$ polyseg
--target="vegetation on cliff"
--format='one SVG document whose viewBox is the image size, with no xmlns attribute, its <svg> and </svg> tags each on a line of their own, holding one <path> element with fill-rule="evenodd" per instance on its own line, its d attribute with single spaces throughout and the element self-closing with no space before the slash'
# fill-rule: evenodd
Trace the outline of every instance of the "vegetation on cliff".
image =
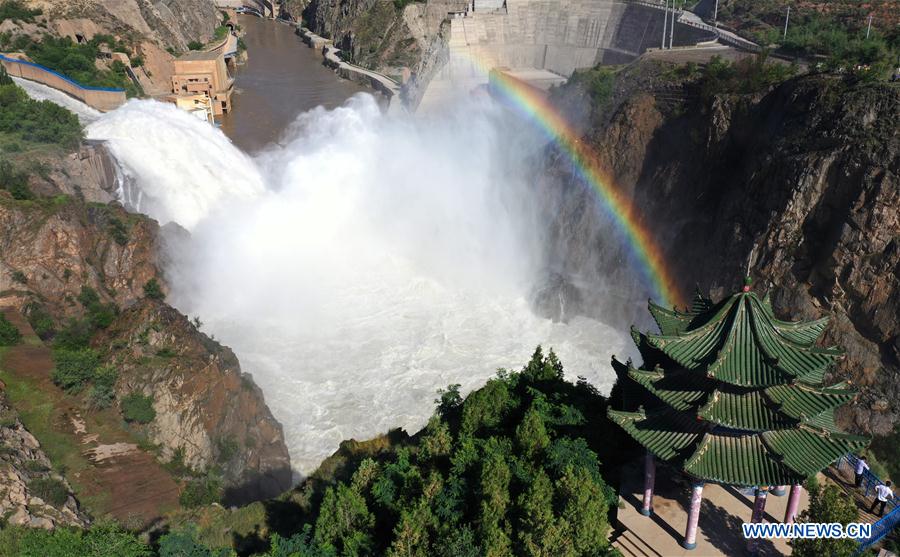
<svg viewBox="0 0 900 557">
<path fill-rule="evenodd" d="M 23 52 L 34 62 L 63 74 L 82 85 L 96 87 L 125 89 L 128 96 L 137 96 L 139 91 L 126 72 L 126 66 L 120 61 L 114 60 L 107 64 L 101 53 L 103 47 L 113 51 L 132 53 L 131 47 L 110 35 L 98 34 L 85 43 L 77 43 L 68 37 L 61 37 L 45 34 L 38 40 L 26 34 L 12 35 L 3 32 L 0 36 L 0 50 Z"/>
<path fill-rule="evenodd" d="M 849 70 L 859 64 L 870 65 L 873 74 L 883 74 L 895 64 L 900 53 L 900 32 L 897 27 L 900 22 L 895 2 L 888 0 L 877 0 L 865 3 L 849 0 L 817 0 L 798 4 L 787 0 L 722 0 L 719 4 L 718 20 L 763 45 L 777 44 L 784 53 L 823 62 L 827 67 Z M 789 5 L 791 10 L 787 33 L 784 37 L 785 17 Z M 872 25 L 867 37 L 868 23 L 871 15 Z"/>
<path fill-rule="evenodd" d="M 0 139 L 3 150 L 14 152 L 21 151 L 26 144 L 30 143 L 59 145 L 65 148 L 74 148 L 82 138 L 81 126 L 76 116 L 67 110 L 49 101 L 37 101 L 32 99 L 19 87 L 11 79 L 4 68 L 0 67 Z"/>
<path fill-rule="evenodd" d="M 584 381 L 573 385 L 562 378 L 563 367 L 552 352 L 546 355 L 539 348 L 521 372 L 500 371 L 486 385 L 463 398 L 455 384 L 440 393 L 436 411 L 425 428 L 410 438 L 400 430 L 368 442 L 349 441 L 300 487 L 276 500 L 244 508 L 225 519 L 235 533 L 231 540 L 220 539 L 223 526 L 214 509 L 191 517 L 195 522 L 219 526 L 200 529 L 174 526 L 181 543 L 221 548 L 224 541 L 242 554 L 318 556 L 359 555 L 479 556 L 484 555 L 600 555 L 608 553 L 608 513 L 617 498 L 604 479 L 624 455 L 614 453 L 610 436 L 619 434 L 596 425 L 605 421 L 606 400 Z"/>
</svg>

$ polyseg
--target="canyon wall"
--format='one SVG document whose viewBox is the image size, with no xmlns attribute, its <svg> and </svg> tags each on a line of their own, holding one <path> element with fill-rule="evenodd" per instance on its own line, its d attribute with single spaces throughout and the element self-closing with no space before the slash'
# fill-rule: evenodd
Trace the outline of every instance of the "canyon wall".
<svg viewBox="0 0 900 557">
<path fill-rule="evenodd" d="M 834 77 L 812 76 L 791 79 L 770 91 L 744 95 L 706 95 L 694 82 L 674 83 L 664 68 L 648 71 L 646 66 L 630 86 L 621 84 L 605 107 L 584 114 L 585 139 L 594 146 L 615 183 L 634 198 L 686 294 L 696 286 L 719 297 L 739 287 L 749 260 L 758 291 L 771 290 L 774 307 L 780 316 L 809 319 L 825 315 L 832 317 L 823 342 L 842 346 L 848 353 L 835 372 L 834 379 L 849 379 L 862 389 L 862 397 L 840 417 L 855 430 L 884 435 L 898 422 L 900 394 L 900 140 L 895 129 L 896 114 L 900 113 L 900 90 L 888 84 L 850 83 Z M 630 256 L 620 249 L 609 249 L 608 230 L 600 222 L 592 192 L 575 183 L 563 158 L 550 156 L 550 176 L 543 185 L 548 197 L 548 216 L 555 224 L 551 264 L 570 277 L 608 276 Z"/>
<path fill-rule="evenodd" d="M 130 214 L 116 204 L 87 203 L 70 196 L 47 197 L 34 202 L 18 202 L 0 191 L 0 300 L 31 316 L 39 311 L 50 316 L 59 331 L 71 319 L 83 319 L 86 309 L 78 300 L 84 286 L 96 292 L 102 303 L 114 303 L 118 309 L 112 322 L 91 340 L 105 362 L 114 365 L 119 375 L 115 388 L 120 398 L 137 390 L 150 398 L 157 417 L 144 429 L 150 440 L 159 447 L 161 460 L 168 461 L 179 453 L 187 466 L 197 472 L 218 468 L 227 486 L 226 500 L 236 503 L 276 495 L 290 486 L 292 472 L 281 428 L 265 404 L 263 395 L 250 376 L 242 373 L 234 354 L 199 331 L 196 324 L 162 302 L 147 298 L 143 286 L 154 277 L 162 283 L 159 260 L 159 228 L 156 222 L 142 215 Z"/>
</svg>

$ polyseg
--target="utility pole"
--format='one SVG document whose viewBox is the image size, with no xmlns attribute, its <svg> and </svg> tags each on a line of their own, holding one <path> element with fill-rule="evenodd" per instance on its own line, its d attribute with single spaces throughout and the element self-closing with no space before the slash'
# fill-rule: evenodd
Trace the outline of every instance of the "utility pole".
<svg viewBox="0 0 900 557">
<path fill-rule="evenodd" d="M 717 27 L 717 14 L 718 4 L 719 0 L 715 0 L 714 8 L 713 23 L 714 26 Z"/>
<path fill-rule="evenodd" d="M 671 26 L 669 42 L 669 49 L 673 49 L 673 40 L 675 24 L 676 17 L 675 10 L 675 4 L 676 0 L 673 0 L 672 5 L 672 11 Z"/>
<path fill-rule="evenodd" d="M 787 9 L 785 21 L 784 31 L 783 36 L 783 40 L 786 40 L 787 30 L 788 32 L 788 27 L 790 12 L 790 6 L 788 6 Z"/>
<path fill-rule="evenodd" d="M 668 6 L 669 0 L 665 0 L 664 15 L 664 23 L 662 35 L 662 40 L 661 49 L 664 50 L 666 45 L 666 35 L 668 24 Z"/>
<path fill-rule="evenodd" d="M 868 40 L 870 36 L 871 29 L 873 17 L 874 16 L 870 14 L 869 18 L 868 19 L 868 23 L 866 35 L 866 40 Z"/>
</svg>

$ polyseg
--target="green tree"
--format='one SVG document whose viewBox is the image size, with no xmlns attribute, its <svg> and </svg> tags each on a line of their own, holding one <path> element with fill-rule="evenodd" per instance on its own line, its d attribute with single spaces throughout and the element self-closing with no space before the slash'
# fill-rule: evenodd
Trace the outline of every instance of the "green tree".
<svg viewBox="0 0 900 557">
<path fill-rule="evenodd" d="M 848 524 L 859 520 L 859 512 L 852 498 L 846 497 L 837 486 L 833 485 L 818 487 L 810 485 L 813 489 L 810 493 L 810 503 L 808 509 L 802 512 L 796 520 L 800 523 L 811 522 Z M 837 539 L 818 538 L 814 539 L 796 539 L 791 541 L 792 555 L 796 557 L 820 557 L 826 555 L 830 557 L 849 557 L 854 556 L 858 547 L 856 541 L 851 539 Z"/>
<path fill-rule="evenodd" d="M 516 440 L 524 455 L 530 459 L 534 459 L 539 454 L 550 444 L 550 438 L 548 434 L 541 415 L 532 408 L 527 411 L 516 430 Z"/>
<path fill-rule="evenodd" d="M 9 321 L 4 314 L 0 313 L 0 346 L 11 346 L 17 344 L 21 341 L 21 334 L 18 329 L 18 328 Z"/>
<path fill-rule="evenodd" d="M 563 506 L 562 517 L 571 527 L 571 538 L 577 555 L 600 555 L 606 550 L 609 527 L 607 515 L 607 495 L 604 488 L 585 467 L 568 466 L 557 485 L 560 500 L 564 502 Z"/>
<path fill-rule="evenodd" d="M 483 541 L 486 555 L 492 557 L 497 557 L 511 555 L 511 543 L 507 529 L 506 513 L 510 502 L 510 493 L 509 489 L 512 475 L 505 456 L 510 452 L 504 445 L 495 438 L 490 438 L 485 445 L 480 478 L 480 490 L 481 498 L 479 519 L 480 527 L 480 537 Z"/>
<path fill-rule="evenodd" d="M 90 348 L 85 348 L 77 350 L 58 350 L 54 351 L 55 366 L 51 376 L 53 383 L 72 395 L 81 391 L 94 375 L 100 361 L 98 353 Z"/>
<path fill-rule="evenodd" d="M 520 554 L 532 557 L 567 556 L 574 555 L 568 524 L 554 516 L 553 503 L 553 488 L 549 477 L 542 470 L 538 470 L 527 489 L 520 497 L 518 502 L 519 512 L 522 518 L 519 529 Z"/>
<path fill-rule="evenodd" d="M 135 391 L 124 397 L 121 402 L 122 413 L 126 421 L 131 422 L 136 422 L 142 424 L 147 424 L 152 422 L 156 415 L 156 413 L 152 406 L 153 400 L 149 397 L 139 392 Z"/>
<path fill-rule="evenodd" d="M 159 283 L 156 278 L 152 278 L 147 281 L 143 287 L 144 292 L 146 297 L 155 300 L 164 300 L 165 295 Z"/>
<path fill-rule="evenodd" d="M 364 497 L 346 485 L 340 484 L 327 490 L 315 526 L 315 542 L 324 548 L 332 547 L 341 556 L 358 556 L 370 554 L 373 546 L 372 534 L 375 518 L 369 511 Z"/>
<path fill-rule="evenodd" d="M 225 549 L 213 550 L 198 541 L 195 527 L 191 526 L 189 528 L 166 534 L 161 537 L 159 543 L 159 557 L 230 557 L 234 555 L 232 551 Z"/>
</svg>

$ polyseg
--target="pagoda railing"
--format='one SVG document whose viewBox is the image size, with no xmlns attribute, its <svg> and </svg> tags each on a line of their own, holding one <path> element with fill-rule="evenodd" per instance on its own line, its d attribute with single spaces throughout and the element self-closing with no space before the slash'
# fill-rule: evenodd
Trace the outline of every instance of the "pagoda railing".
<svg viewBox="0 0 900 557">
<path fill-rule="evenodd" d="M 884 537 L 900 524 L 900 503 L 897 496 L 888 501 L 885 509 L 890 509 L 888 513 L 873 524 L 871 536 L 867 538 L 862 538 L 857 540 L 860 544 L 855 555 L 861 554 Z M 875 487 L 884 483 L 876 474 L 867 469 L 864 473 L 860 487 L 865 487 L 865 496 L 867 499 Z M 845 462 L 854 473 L 859 459 L 855 454 L 849 453 L 838 460 L 835 466 L 839 469 Z"/>
</svg>

